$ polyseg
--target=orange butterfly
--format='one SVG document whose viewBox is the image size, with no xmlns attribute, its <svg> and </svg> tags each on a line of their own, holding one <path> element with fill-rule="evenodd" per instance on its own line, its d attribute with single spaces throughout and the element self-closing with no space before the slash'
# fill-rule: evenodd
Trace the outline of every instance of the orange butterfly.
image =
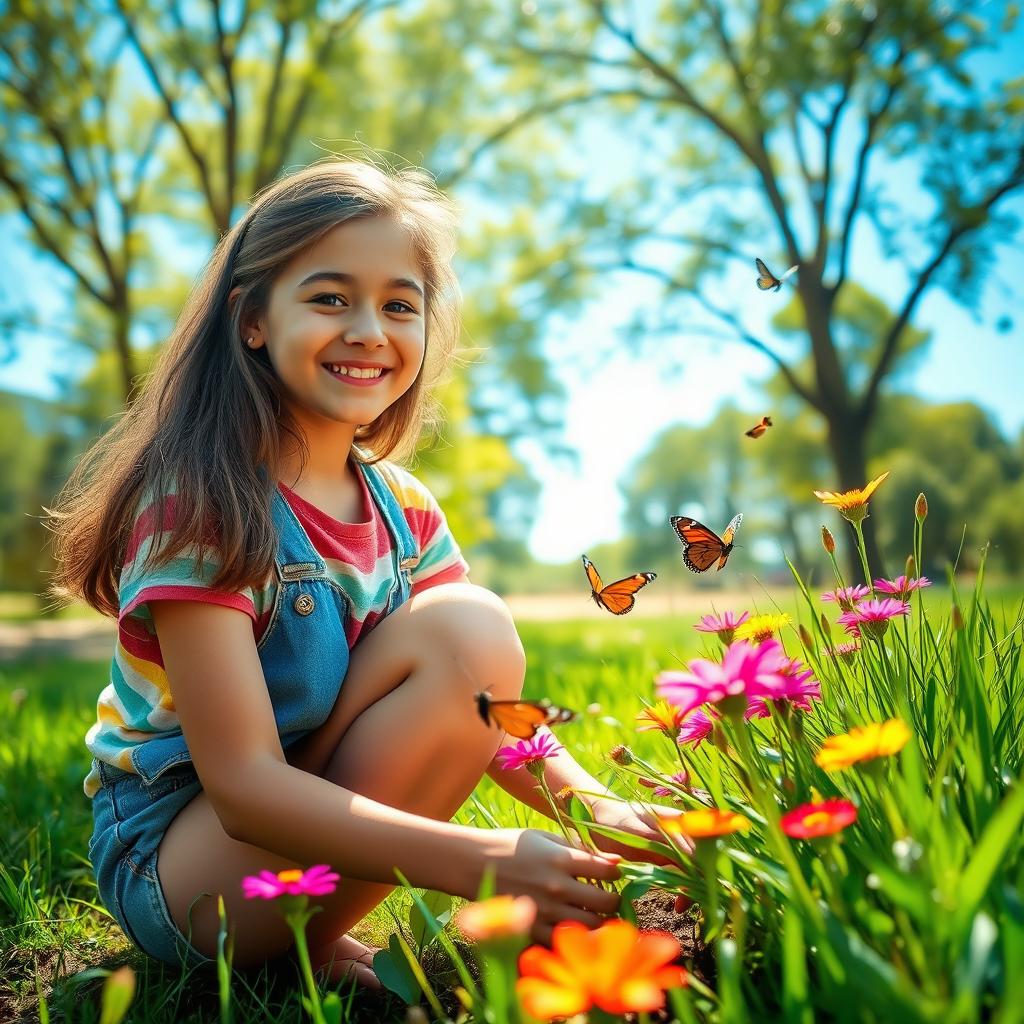
<svg viewBox="0 0 1024 1024">
<path fill-rule="evenodd" d="M 762 417 L 761 421 L 753 427 L 745 432 L 745 436 L 756 439 L 762 436 L 773 423 L 771 417 L 766 415 Z"/>
<path fill-rule="evenodd" d="M 489 693 L 485 691 L 473 695 L 480 715 L 486 725 L 493 724 L 512 736 L 523 739 L 531 739 L 541 725 L 549 726 L 574 721 L 577 716 L 576 712 L 544 700 L 538 702 L 505 700 L 499 701 L 492 700 Z"/>
<path fill-rule="evenodd" d="M 756 258 L 755 261 L 758 272 L 757 285 L 760 290 L 770 290 L 779 291 L 784 281 L 798 271 L 799 265 L 792 266 L 783 274 L 781 278 L 777 278 L 760 258 Z"/>
<path fill-rule="evenodd" d="M 605 586 L 599 574 L 591 561 L 583 554 L 582 559 L 584 568 L 592 590 L 592 597 L 599 606 L 616 615 L 627 614 L 634 606 L 636 592 L 656 578 L 656 574 L 651 572 L 638 573 Z"/>
<path fill-rule="evenodd" d="M 670 516 L 669 521 L 683 545 L 683 563 L 695 573 L 701 573 L 709 569 L 717 559 L 718 563 L 717 572 L 723 568 L 734 546 L 733 541 L 743 518 L 742 514 L 737 514 L 729 523 L 721 538 L 710 529 L 692 518 L 676 516 Z"/>
</svg>

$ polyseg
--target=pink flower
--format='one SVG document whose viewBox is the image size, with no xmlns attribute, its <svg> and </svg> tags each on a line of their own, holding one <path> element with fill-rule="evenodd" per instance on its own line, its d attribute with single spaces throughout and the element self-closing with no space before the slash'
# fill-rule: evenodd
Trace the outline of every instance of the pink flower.
<svg viewBox="0 0 1024 1024">
<path fill-rule="evenodd" d="M 826 649 L 826 654 L 831 657 L 844 659 L 851 657 L 860 650 L 860 644 L 859 640 L 854 640 L 850 642 L 840 644 L 833 648 Z"/>
<path fill-rule="evenodd" d="M 910 608 L 908 604 L 893 598 L 886 598 L 878 600 L 867 600 L 839 617 L 838 622 L 848 628 L 854 626 L 876 639 L 881 639 L 887 630 L 890 619 L 896 616 L 909 614 Z"/>
<path fill-rule="evenodd" d="M 507 746 L 498 750 L 496 756 L 500 766 L 504 770 L 510 771 L 525 767 L 529 768 L 538 764 L 542 761 L 555 755 L 565 748 L 549 733 L 539 733 L 531 739 L 522 740 L 511 746 Z"/>
<path fill-rule="evenodd" d="M 756 645 L 743 641 L 733 643 L 726 650 L 721 663 L 703 659 L 693 659 L 688 664 L 689 672 L 668 671 L 660 673 L 656 681 L 657 692 L 685 712 L 689 712 L 706 703 L 716 704 L 733 697 L 752 696 L 773 692 L 785 686 L 781 673 L 783 649 L 777 641 L 773 640 Z"/>
<path fill-rule="evenodd" d="M 927 577 L 909 578 L 905 575 L 901 575 L 894 580 L 876 579 L 874 583 L 874 588 L 877 592 L 895 595 L 904 598 L 914 591 L 930 586 L 931 582 Z"/>
<path fill-rule="evenodd" d="M 720 716 L 710 708 L 706 712 L 699 710 L 692 711 L 683 722 L 677 737 L 677 744 L 681 746 L 690 743 L 694 749 L 711 734 L 715 722 Z"/>
<path fill-rule="evenodd" d="M 717 634 L 720 641 L 727 646 L 732 643 L 736 628 L 749 619 L 751 613 L 744 611 L 738 618 L 731 612 L 726 612 L 719 616 L 713 615 L 706 615 L 693 627 L 698 631 Z"/>
<path fill-rule="evenodd" d="M 688 789 L 689 785 L 689 772 L 682 770 L 669 777 L 668 781 L 676 784 L 675 788 L 659 785 L 654 787 L 653 794 L 657 797 L 670 798 L 678 796 L 678 789 Z"/>
<path fill-rule="evenodd" d="M 275 873 L 265 869 L 256 876 L 245 876 L 242 881 L 243 894 L 246 899 L 260 898 L 267 900 L 275 899 L 283 895 L 297 895 L 320 896 L 333 893 L 341 876 L 331 870 L 330 865 L 316 865 L 305 871 L 298 869 L 288 869 Z"/>
<path fill-rule="evenodd" d="M 812 710 L 811 700 L 821 700 L 820 684 L 813 676 L 813 672 L 796 659 L 785 661 L 782 668 L 783 686 L 769 695 L 753 696 L 745 713 L 746 719 L 770 717 L 769 700 L 784 701 L 801 711 L 808 712 Z"/>
<path fill-rule="evenodd" d="M 872 593 L 871 588 L 864 585 L 857 585 L 839 588 L 833 591 L 821 594 L 821 600 L 838 603 L 842 609 L 847 611 L 852 610 L 856 603 Z"/>
</svg>

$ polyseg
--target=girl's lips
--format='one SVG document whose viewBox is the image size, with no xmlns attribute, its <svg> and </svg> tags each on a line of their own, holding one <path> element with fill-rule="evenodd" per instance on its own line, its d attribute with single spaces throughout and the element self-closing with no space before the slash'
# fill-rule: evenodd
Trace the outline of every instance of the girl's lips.
<svg viewBox="0 0 1024 1024">
<path fill-rule="evenodd" d="M 371 387 L 381 382 L 391 370 L 384 368 L 379 376 L 366 378 L 348 375 L 336 374 L 324 366 L 325 371 L 336 380 L 338 380 L 350 385 L 360 387 Z"/>
</svg>

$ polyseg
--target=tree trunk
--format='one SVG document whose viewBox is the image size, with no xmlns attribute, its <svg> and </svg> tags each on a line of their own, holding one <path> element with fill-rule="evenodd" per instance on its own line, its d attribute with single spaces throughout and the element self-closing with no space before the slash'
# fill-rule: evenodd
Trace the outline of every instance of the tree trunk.
<svg viewBox="0 0 1024 1024">
<path fill-rule="evenodd" d="M 830 417 L 828 425 L 828 438 L 830 451 L 838 474 L 838 485 L 835 489 L 841 492 L 863 488 L 868 482 L 865 447 L 865 432 L 862 424 Z M 873 578 L 885 575 L 884 565 L 877 542 L 872 520 L 870 516 L 864 520 L 863 529 L 868 565 Z M 849 582 L 855 582 L 861 579 L 863 572 L 856 548 L 856 535 L 850 525 L 844 532 L 846 539 L 846 557 Z"/>
<path fill-rule="evenodd" d="M 126 407 L 130 406 L 135 396 L 135 385 L 136 371 L 133 352 L 130 343 L 130 333 L 131 317 L 126 286 L 117 289 L 116 304 L 113 310 L 114 324 L 114 346 L 117 353 L 123 393 Z"/>
</svg>

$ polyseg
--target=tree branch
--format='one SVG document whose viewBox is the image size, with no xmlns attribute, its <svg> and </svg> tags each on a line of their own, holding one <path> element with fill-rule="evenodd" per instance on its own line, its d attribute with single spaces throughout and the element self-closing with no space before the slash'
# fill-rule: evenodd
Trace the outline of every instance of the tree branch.
<svg viewBox="0 0 1024 1024">
<path fill-rule="evenodd" d="M 729 326 L 741 341 L 765 355 L 776 365 L 794 392 L 819 412 L 824 412 L 824 404 L 816 392 L 812 391 L 797 378 L 784 359 L 767 344 L 749 332 L 733 314 L 715 305 L 692 286 L 678 280 L 674 276 L 660 268 L 636 263 L 630 256 L 619 262 L 603 266 L 599 265 L 587 265 L 594 270 L 631 270 L 659 279 L 676 291 L 692 296 L 703 308 Z"/>
<path fill-rule="evenodd" d="M 920 298 L 931 282 L 934 275 L 960 239 L 984 224 L 992 207 L 1007 194 L 1024 186 L 1024 146 L 1018 153 L 1017 163 L 1006 179 L 989 193 L 982 202 L 971 207 L 970 212 L 975 215 L 969 220 L 962 220 L 949 228 L 945 238 L 931 259 L 918 274 L 917 280 L 883 342 L 880 356 L 867 385 L 860 406 L 860 415 L 868 419 L 873 414 L 881 384 L 889 372 L 897 351 L 899 337 L 909 322 Z"/>
</svg>

